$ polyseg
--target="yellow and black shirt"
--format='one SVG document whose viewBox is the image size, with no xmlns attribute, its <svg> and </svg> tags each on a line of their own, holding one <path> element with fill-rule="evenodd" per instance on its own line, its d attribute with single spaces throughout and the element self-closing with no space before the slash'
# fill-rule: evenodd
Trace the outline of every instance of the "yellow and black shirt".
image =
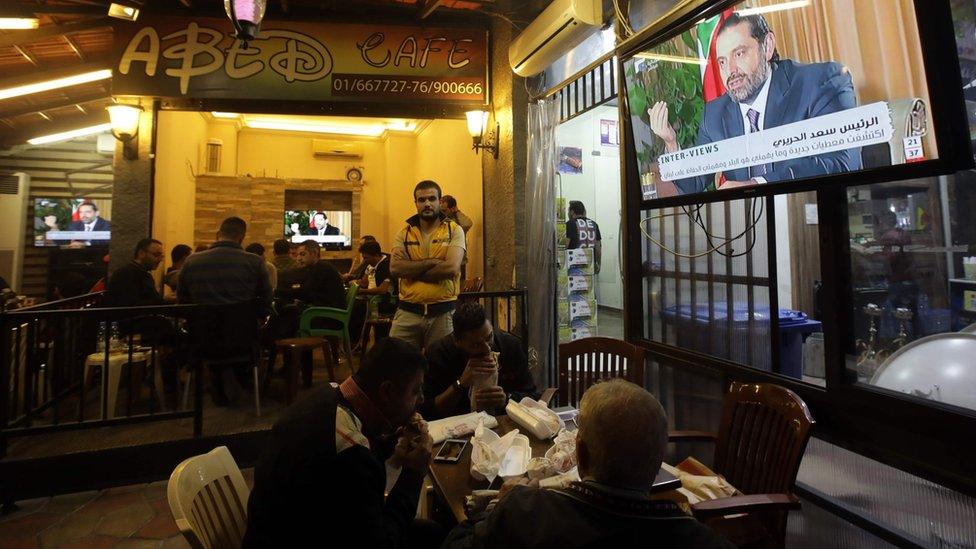
<svg viewBox="0 0 976 549">
<path fill-rule="evenodd" d="M 397 233 L 392 249 L 403 248 L 409 260 L 437 259 L 446 260 L 449 247 L 455 246 L 465 250 L 464 232 L 459 225 L 442 215 L 440 225 L 428 234 L 424 235 L 420 227 L 420 215 L 414 215 L 407 220 L 407 226 Z M 419 304 L 430 304 L 455 301 L 460 290 L 460 273 L 453 277 L 435 282 L 428 282 L 406 278 L 399 278 L 399 300 Z"/>
</svg>

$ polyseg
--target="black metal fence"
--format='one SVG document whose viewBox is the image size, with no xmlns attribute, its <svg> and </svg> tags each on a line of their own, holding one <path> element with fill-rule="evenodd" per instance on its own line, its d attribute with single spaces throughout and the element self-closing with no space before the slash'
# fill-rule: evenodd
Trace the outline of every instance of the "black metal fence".
<svg viewBox="0 0 976 549">
<path fill-rule="evenodd" d="M 7 440 L 12 437 L 133 423 L 194 418 L 194 437 L 202 434 L 202 383 L 194 383 L 195 394 L 190 409 L 179 410 L 180 398 L 167 398 L 163 378 L 167 376 L 170 393 L 177 394 L 180 388 L 176 374 L 182 366 L 199 382 L 199 361 L 191 360 L 186 326 L 194 317 L 219 315 L 222 305 L 169 305 L 144 307 L 102 308 L 102 294 L 87 295 L 0 314 L 0 457 L 5 456 Z M 148 388 L 148 399 L 142 396 Z"/>
<path fill-rule="evenodd" d="M 243 313 L 236 309 L 246 304 L 216 305 L 171 305 L 140 307 L 101 307 L 104 297 L 99 293 L 0 313 L 0 459 L 6 455 L 8 438 L 145 422 L 193 418 L 194 437 L 202 436 L 203 414 L 203 394 L 200 363 L 216 350 L 220 355 L 235 351 L 224 346 L 243 347 L 239 335 L 213 328 L 237 324 Z M 479 300 L 495 327 L 520 337 L 527 353 L 528 330 L 524 289 L 506 291 L 462 293 L 459 300 Z M 180 371 L 197 382 L 184 385 L 177 380 Z M 180 408 L 190 397 L 193 403 Z M 252 343 L 260 338 L 247 336 Z"/>
</svg>

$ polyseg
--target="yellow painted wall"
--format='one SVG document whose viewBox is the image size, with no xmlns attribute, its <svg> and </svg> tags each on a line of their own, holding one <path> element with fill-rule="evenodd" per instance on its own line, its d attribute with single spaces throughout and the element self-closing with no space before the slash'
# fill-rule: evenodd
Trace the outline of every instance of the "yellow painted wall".
<svg viewBox="0 0 976 549">
<path fill-rule="evenodd" d="M 422 179 L 433 179 L 441 185 L 445 193 L 455 195 L 462 211 L 471 217 L 476 225 L 468 238 L 469 256 L 468 277 L 483 276 L 483 235 L 481 157 L 472 152 L 465 122 L 460 120 L 435 120 L 417 135 L 388 133 L 383 139 L 341 138 L 360 141 L 364 154 L 362 159 L 323 159 L 312 156 L 312 134 L 246 129 L 238 130 L 234 125 L 219 121 L 208 123 L 199 113 L 160 111 L 159 121 L 153 232 L 168 250 L 175 244 L 193 242 L 194 185 L 185 161 L 189 158 L 198 172 L 199 147 L 209 137 L 223 140 L 222 174 L 285 178 L 343 179 L 347 168 L 351 166 L 363 167 L 365 185 L 362 197 L 362 233 L 376 236 L 385 251 L 390 248 L 394 236 L 404 225 L 405 219 L 416 213 L 412 198 L 413 186 Z"/>
<path fill-rule="evenodd" d="M 432 179 L 440 185 L 444 194 L 449 194 L 456 198 L 460 210 L 471 218 L 474 224 L 467 236 L 468 257 L 467 278 L 483 276 L 483 193 L 481 156 L 471 149 L 471 139 L 464 120 L 435 120 L 417 136 L 416 181 Z"/>
<path fill-rule="evenodd" d="M 199 112 L 160 111 L 158 115 L 152 236 L 161 241 L 166 251 L 165 267 L 170 264 L 169 251 L 177 244 L 193 245 L 195 207 L 195 181 L 187 160 L 192 166 L 193 172 L 200 172 L 199 159 L 200 144 L 207 139 L 208 123 Z"/>
</svg>

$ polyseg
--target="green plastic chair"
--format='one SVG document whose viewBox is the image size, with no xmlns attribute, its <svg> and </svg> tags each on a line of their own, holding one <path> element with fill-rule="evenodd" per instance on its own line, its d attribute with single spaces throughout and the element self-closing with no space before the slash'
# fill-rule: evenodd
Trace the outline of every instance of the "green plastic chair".
<svg viewBox="0 0 976 549">
<path fill-rule="evenodd" d="M 351 283 L 347 290 L 346 301 L 346 309 L 340 309 L 329 307 L 310 307 L 304 310 L 299 321 L 299 337 L 335 337 L 342 340 L 342 349 L 346 356 L 351 368 L 353 363 L 350 337 L 349 332 L 350 321 L 358 290 L 358 285 Z M 333 324 L 339 324 L 339 328 L 311 328 L 314 319 L 327 319 Z"/>
</svg>

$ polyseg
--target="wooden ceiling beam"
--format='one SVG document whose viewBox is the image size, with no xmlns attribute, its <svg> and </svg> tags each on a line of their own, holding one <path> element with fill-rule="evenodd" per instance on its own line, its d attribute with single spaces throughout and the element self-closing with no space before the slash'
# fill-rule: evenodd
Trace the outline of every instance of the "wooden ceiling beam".
<svg viewBox="0 0 976 549">
<path fill-rule="evenodd" d="M 111 27 L 114 19 L 106 16 L 98 18 L 88 19 L 57 25 L 46 25 L 32 30 L 14 31 L 0 37 L 0 48 L 26 44 L 50 38 L 98 28 Z"/>
<path fill-rule="evenodd" d="M 69 97 L 66 99 L 60 99 L 37 104 L 33 104 L 19 109 L 4 110 L 0 110 L 0 118 L 13 118 L 29 114 L 53 110 L 91 102 L 99 100 L 109 100 L 111 97 L 108 92 L 99 92 Z"/>
</svg>

